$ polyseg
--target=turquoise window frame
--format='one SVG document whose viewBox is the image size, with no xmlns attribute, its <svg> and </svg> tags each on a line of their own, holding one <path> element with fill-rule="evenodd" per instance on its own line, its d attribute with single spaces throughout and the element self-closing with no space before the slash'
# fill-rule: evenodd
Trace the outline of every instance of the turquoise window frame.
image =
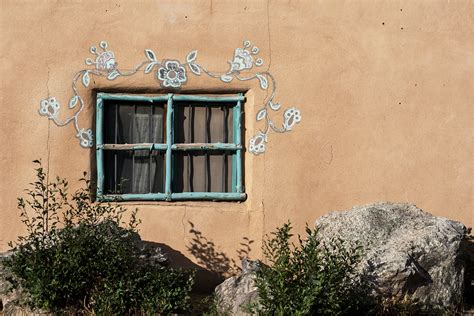
<svg viewBox="0 0 474 316">
<path fill-rule="evenodd" d="M 232 96 L 207 96 L 174 94 L 170 93 L 166 95 L 148 96 L 98 92 L 97 96 L 96 109 L 96 154 L 97 176 L 97 201 L 171 201 L 190 200 L 233 201 L 242 201 L 246 199 L 242 176 L 242 154 L 243 148 L 241 139 L 242 129 L 242 109 L 245 98 L 242 92 Z M 166 102 L 166 144 L 145 144 L 130 146 L 108 146 L 103 143 L 104 117 L 104 106 L 107 100 L 135 101 L 148 102 L 159 101 Z M 142 150 L 144 149 L 165 152 L 165 192 L 161 193 L 127 194 L 104 194 L 105 175 L 104 170 L 104 150 Z M 172 193 L 173 151 L 192 151 L 194 150 L 227 150 L 234 151 L 232 158 L 232 192 L 188 192 Z M 174 137 L 174 101 L 215 102 L 232 104 L 233 114 L 233 143 L 203 143 L 195 144 L 191 143 L 181 144 L 173 143 Z"/>
</svg>

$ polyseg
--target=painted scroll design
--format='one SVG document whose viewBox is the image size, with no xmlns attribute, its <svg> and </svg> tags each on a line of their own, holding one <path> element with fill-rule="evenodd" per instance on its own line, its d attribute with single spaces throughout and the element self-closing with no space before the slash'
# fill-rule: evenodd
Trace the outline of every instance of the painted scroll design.
<svg viewBox="0 0 474 316">
<path fill-rule="evenodd" d="M 131 70 L 121 70 L 118 66 L 114 52 L 108 49 L 107 41 L 100 41 L 99 48 L 92 46 L 89 51 L 95 56 L 84 61 L 91 68 L 78 71 L 73 78 L 72 85 L 73 94 L 68 103 L 69 109 L 77 109 L 70 117 L 62 121 L 58 118 L 60 105 L 55 97 L 51 97 L 41 100 L 39 114 L 47 117 L 60 127 L 73 123 L 76 130 L 76 136 L 79 140 L 82 147 L 88 148 L 93 146 L 93 134 L 91 128 L 80 128 L 78 119 L 85 105 L 77 86 L 81 84 L 86 88 L 90 87 L 92 77 L 104 77 L 110 80 L 115 80 L 120 77 L 130 77 L 142 71 L 146 74 L 153 73 L 154 78 L 158 81 L 163 88 L 178 89 L 187 83 L 189 73 L 197 76 L 204 75 L 219 80 L 225 83 L 230 83 L 234 80 L 245 81 L 257 80 L 260 88 L 269 92 L 256 114 L 256 121 L 264 121 L 264 126 L 250 139 L 248 149 L 250 153 L 257 155 L 265 153 L 269 132 L 284 133 L 292 130 L 295 125 L 301 121 L 301 111 L 294 107 L 286 108 L 283 112 L 283 122 L 279 127 L 272 119 L 272 113 L 279 112 L 282 108 L 281 104 L 275 101 L 276 91 L 276 80 L 269 71 L 251 71 L 264 65 L 263 58 L 258 57 L 259 47 L 253 46 L 250 41 L 246 40 L 241 47 L 235 49 L 232 59 L 228 61 L 229 67 L 227 71 L 220 73 L 210 71 L 196 61 L 198 53 L 196 49 L 187 54 L 185 63 L 174 59 L 158 59 L 154 51 L 150 49 L 145 50 L 146 59 Z"/>
</svg>

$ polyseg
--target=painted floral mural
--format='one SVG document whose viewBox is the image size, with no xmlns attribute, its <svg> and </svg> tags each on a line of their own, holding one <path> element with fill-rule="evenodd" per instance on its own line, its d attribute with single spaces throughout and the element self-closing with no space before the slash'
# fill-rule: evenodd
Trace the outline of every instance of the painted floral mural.
<svg viewBox="0 0 474 316">
<path fill-rule="evenodd" d="M 292 130 L 295 125 L 301 122 L 301 111 L 293 107 L 286 109 L 283 113 L 283 122 L 281 126 L 277 126 L 271 118 L 273 112 L 278 112 L 281 108 L 281 103 L 275 102 L 276 88 L 276 81 L 269 71 L 251 71 L 256 67 L 261 67 L 264 63 L 263 59 L 258 56 L 260 48 L 253 46 L 250 41 L 244 41 L 243 46 L 235 49 L 232 58 L 228 63 L 230 66 L 228 71 L 222 73 L 212 72 L 197 62 L 197 49 L 187 54 L 185 63 L 174 59 L 159 60 L 153 50 L 149 49 L 145 50 L 146 59 L 140 63 L 132 70 L 122 70 L 118 68 L 115 55 L 113 51 L 108 50 L 108 45 L 107 41 L 100 41 L 99 48 L 92 46 L 89 51 L 96 57 L 86 59 L 85 64 L 94 68 L 81 70 L 74 76 L 72 84 L 73 94 L 68 103 L 69 109 L 77 109 L 73 115 L 63 121 L 58 120 L 60 105 L 56 98 L 48 96 L 40 102 L 39 114 L 47 117 L 60 127 L 73 123 L 76 130 L 76 135 L 82 147 L 89 148 L 93 146 L 93 131 L 89 128 L 80 128 L 78 118 L 84 107 L 84 102 L 78 91 L 77 85 L 80 81 L 85 88 L 89 87 L 91 80 L 91 76 L 104 77 L 110 80 L 115 80 L 120 77 L 127 77 L 132 76 L 142 70 L 146 75 L 154 72 L 154 76 L 163 88 L 176 89 L 180 88 L 187 83 L 188 77 L 187 69 L 196 76 L 205 75 L 219 80 L 225 83 L 230 83 L 234 80 L 243 81 L 254 80 L 258 82 L 260 89 L 269 91 L 268 97 L 262 102 L 262 106 L 257 110 L 256 120 L 265 124 L 249 141 L 248 151 L 256 156 L 265 152 L 270 129 L 277 133 L 284 133 Z"/>
</svg>

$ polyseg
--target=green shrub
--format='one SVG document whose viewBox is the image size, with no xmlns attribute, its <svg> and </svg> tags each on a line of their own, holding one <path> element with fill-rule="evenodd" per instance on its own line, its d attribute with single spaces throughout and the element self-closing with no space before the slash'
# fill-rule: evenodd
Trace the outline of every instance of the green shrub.
<svg viewBox="0 0 474 316">
<path fill-rule="evenodd" d="M 269 265 L 263 265 L 256 271 L 256 285 L 259 291 L 259 301 L 249 308 L 252 313 L 267 315 L 344 315 L 366 313 L 372 312 L 373 305 L 368 284 L 363 278 L 357 276 L 355 269 L 361 257 L 361 247 L 350 247 L 345 241 L 338 239 L 325 244 L 318 242 L 317 231 L 306 228 L 307 238 L 303 241 L 299 236 L 297 245 L 291 242 L 291 224 L 287 223 L 272 233 L 263 243 L 263 253 Z"/>
<path fill-rule="evenodd" d="M 54 181 L 49 182 L 40 162 L 35 160 L 37 180 L 29 185 L 33 187 L 26 190 L 27 199 L 18 198 L 18 206 L 28 234 L 19 238 L 16 243 L 11 243 L 12 255 L 4 264 L 14 275 L 13 286 L 22 289 L 26 294 L 24 301 L 18 303 L 35 308 L 57 311 L 80 311 L 98 314 L 165 313 L 189 310 L 190 292 L 193 282 L 193 274 L 168 267 L 165 258 L 155 249 L 143 247 L 137 232 L 138 222 L 135 209 L 127 223 L 122 221 L 122 215 L 126 210 L 117 204 L 103 203 L 95 203 L 92 199 L 91 182 L 83 178 L 84 187 L 69 196 L 67 181 L 58 177 Z"/>
</svg>

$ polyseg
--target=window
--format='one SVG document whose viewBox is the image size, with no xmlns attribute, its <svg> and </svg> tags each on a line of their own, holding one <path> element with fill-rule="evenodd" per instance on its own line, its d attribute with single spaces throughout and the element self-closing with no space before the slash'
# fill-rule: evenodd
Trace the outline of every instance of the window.
<svg viewBox="0 0 474 316">
<path fill-rule="evenodd" d="M 151 96 L 97 93 L 96 133 L 97 179 L 97 195 L 99 200 L 238 200 L 244 200 L 246 196 L 243 189 L 242 170 L 241 120 L 242 106 L 245 98 L 242 94 L 221 96 L 178 95 L 174 94 Z"/>
</svg>

